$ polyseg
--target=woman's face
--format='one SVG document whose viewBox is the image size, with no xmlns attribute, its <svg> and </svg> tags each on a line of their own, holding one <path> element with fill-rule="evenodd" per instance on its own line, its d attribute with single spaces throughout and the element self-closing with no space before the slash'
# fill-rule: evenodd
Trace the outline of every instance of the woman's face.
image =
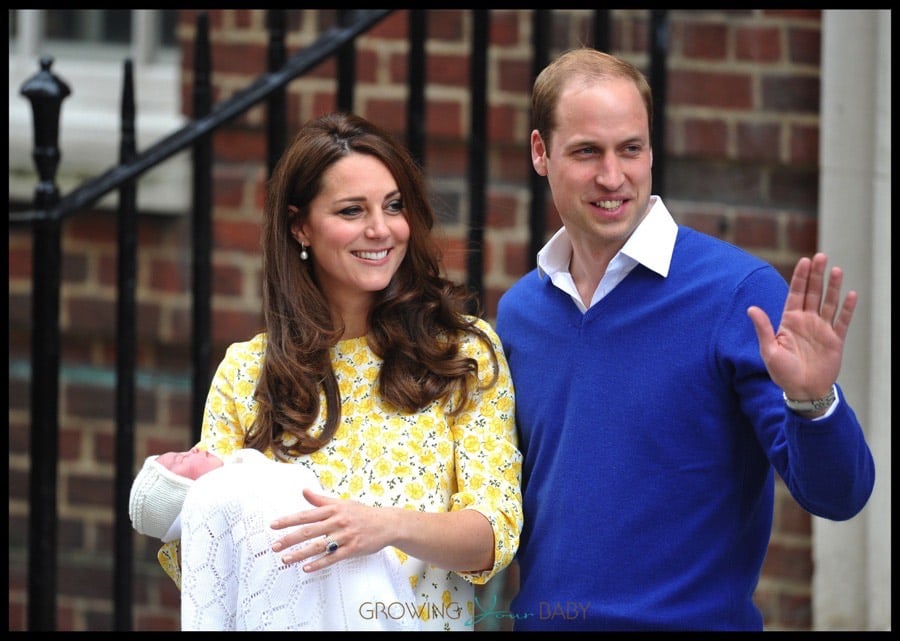
<svg viewBox="0 0 900 641">
<path fill-rule="evenodd" d="M 194 480 L 205 473 L 222 466 L 224 462 L 216 456 L 206 451 L 195 449 L 183 452 L 169 452 L 159 455 L 157 462 L 176 474 Z"/>
<path fill-rule="evenodd" d="M 318 282 L 329 304 L 341 310 L 367 311 L 376 293 L 386 288 L 397 271 L 406 253 L 410 232 L 403 202 L 395 179 L 384 163 L 377 158 L 366 154 L 352 153 L 333 164 L 323 175 L 320 193 L 310 202 L 308 218 L 291 226 L 296 241 L 308 247 L 309 259 L 313 262 Z"/>
</svg>

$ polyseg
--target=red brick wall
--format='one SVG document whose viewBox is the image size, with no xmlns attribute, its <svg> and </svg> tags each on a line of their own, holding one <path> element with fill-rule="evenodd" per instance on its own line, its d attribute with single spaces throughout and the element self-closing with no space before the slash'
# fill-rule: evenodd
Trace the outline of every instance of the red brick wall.
<svg viewBox="0 0 900 641">
<path fill-rule="evenodd" d="M 778 266 L 786 276 L 797 258 L 816 249 L 820 11 L 670 11 L 666 184 L 656 186 L 679 221 L 734 242 Z M 112 213 L 86 213 L 64 224 L 61 316 L 63 374 L 60 386 L 59 536 L 58 630 L 110 630 L 111 626 L 114 446 L 114 349 L 116 227 Z M 138 300 L 137 462 L 150 453 L 189 447 L 190 224 L 185 216 L 142 216 L 139 223 Z M 491 11 L 488 83 L 489 175 L 484 281 L 488 316 L 493 317 L 500 294 L 526 270 L 528 233 L 528 128 L 531 11 Z M 230 342 L 247 338 L 261 327 L 258 237 L 265 173 L 265 111 L 259 106 L 214 136 L 213 366 Z M 440 232 L 449 274 L 462 280 L 465 268 L 467 192 L 468 71 L 471 13 L 461 9 L 428 11 L 426 156 L 425 167 L 441 218 Z M 10 630 L 26 629 L 29 413 L 28 382 L 31 238 L 26 230 L 9 231 L 10 366 L 9 401 Z M 811 521 L 779 484 L 772 540 L 756 596 L 769 629 L 810 629 Z M 356 110 L 404 137 L 407 13 L 398 10 L 358 41 Z M 210 11 L 214 102 L 227 98 L 265 70 L 267 37 L 262 10 Z M 135 535 L 135 630 L 178 630 L 178 593 L 155 561 L 156 543 Z M 288 88 L 289 133 L 301 122 L 335 107 L 334 61 L 328 61 Z M 619 10 L 613 12 L 612 50 L 647 68 L 647 11 Z M 554 51 L 590 41 L 590 11 L 553 11 L 551 32 Z M 307 44 L 334 22 L 334 11 L 289 11 L 289 55 Z M 182 93 L 188 111 L 194 13 L 185 11 L 179 29 L 185 53 Z M 548 235 L 560 224 L 551 206 L 547 219 Z M 514 591 L 515 575 L 509 574 L 504 592 Z"/>
</svg>

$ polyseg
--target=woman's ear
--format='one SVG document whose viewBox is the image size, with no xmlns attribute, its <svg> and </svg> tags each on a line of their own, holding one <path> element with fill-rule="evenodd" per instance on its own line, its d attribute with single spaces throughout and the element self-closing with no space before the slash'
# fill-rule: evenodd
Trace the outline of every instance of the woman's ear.
<svg viewBox="0 0 900 641">
<path fill-rule="evenodd" d="M 298 215 L 300 210 L 296 206 L 290 205 L 288 209 L 291 221 L 290 226 L 291 234 L 299 244 L 304 245 L 309 245 L 308 241 L 302 229 L 303 225 Z"/>
</svg>

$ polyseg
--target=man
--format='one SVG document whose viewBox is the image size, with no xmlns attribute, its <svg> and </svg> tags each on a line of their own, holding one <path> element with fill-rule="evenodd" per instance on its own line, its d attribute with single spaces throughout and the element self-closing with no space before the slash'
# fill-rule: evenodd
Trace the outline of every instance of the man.
<svg viewBox="0 0 900 641">
<path fill-rule="evenodd" d="M 523 455 L 524 526 L 518 556 L 522 583 L 510 607 L 516 630 L 762 630 L 762 617 L 752 600 L 768 544 L 773 516 L 774 471 L 782 477 L 796 501 L 811 513 L 834 520 L 850 519 L 864 507 L 874 485 L 874 464 L 859 423 L 836 383 L 846 334 L 858 298 L 854 291 L 840 301 L 842 270 L 833 267 L 826 278 L 825 254 L 799 260 L 789 287 L 773 267 L 733 246 L 675 223 L 659 196 L 652 195 L 652 102 L 646 78 L 631 64 L 589 48 L 564 53 L 540 74 L 533 89 L 531 151 L 534 170 L 546 177 L 563 226 L 538 254 L 538 267 L 513 286 L 499 302 L 497 328 L 510 363 L 517 399 L 517 421 Z"/>
</svg>

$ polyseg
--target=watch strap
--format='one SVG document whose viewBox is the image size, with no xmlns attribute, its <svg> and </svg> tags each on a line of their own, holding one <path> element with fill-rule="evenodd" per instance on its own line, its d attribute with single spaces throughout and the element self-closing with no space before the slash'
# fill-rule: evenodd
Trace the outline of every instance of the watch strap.
<svg viewBox="0 0 900 641">
<path fill-rule="evenodd" d="M 796 400 L 788 398 L 783 391 L 784 402 L 788 408 L 796 412 L 808 413 L 811 412 L 818 412 L 826 410 L 833 404 L 836 399 L 836 392 L 833 384 L 827 395 L 821 398 L 809 400 Z"/>
</svg>

